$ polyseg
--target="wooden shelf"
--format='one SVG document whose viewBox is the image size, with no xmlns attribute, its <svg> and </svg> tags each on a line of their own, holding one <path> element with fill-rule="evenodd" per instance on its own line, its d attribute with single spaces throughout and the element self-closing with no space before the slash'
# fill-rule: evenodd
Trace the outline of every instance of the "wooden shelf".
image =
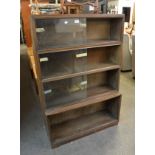
<svg viewBox="0 0 155 155">
<path fill-rule="evenodd" d="M 102 72 L 112 70 L 121 68 L 119 67 L 121 66 L 111 63 L 99 63 L 101 64 L 97 64 L 89 65 L 85 68 L 88 69 L 80 72 L 71 73 L 71 71 L 63 72 L 63 76 L 62 73 L 60 73 L 54 74 L 49 76 L 49 74 L 46 78 L 44 77 L 43 76 L 42 82 L 46 83 L 47 82 L 59 80 L 63 79 L 77 77 L 75 76 L 88 75 L 94 73 Z"/>
<path fill-rule="evenodd" d="M 78 118 L 71 120 L 55 125 L 51 126 L 51 134 L 53 141 L 53 147 L 57 147 L 58 146 L 66 143 L 73 140 L 85 136 L 83 135 L 88 135 L 92 133 L 96 132 L 105 128 L 115 125 L 117 125 L 118 121 L 117 119 L 113 118 L 111 114 L 105 111 L 99 111 L 101 112 L 96 112 L 92 114 L 89 114 L 85 116 L 82 116 Z"/>
<path fill-rule="evenodd" d="M 45 47 L 42 47 L 42 50 L 39 50 L 39 48 L 37 53 L 39 54 L 52 53 L 66 51 L 75 50 L 87 48 L 101 47 L 105 47 L 112 46 L 121 45 L 121 41 L 111 40 L 86 40 L 88 41 L 72 42 L 68 42 L 65 44 L 61 44 L 60 46 L 60 43 L 58 47 L 58 45 L 54 45 L 54 42 L 52 46 L 47 49 L 47 47 L 45 50 Z M 51 45 L 46 45 L 49 46 Z"/>
<path fill-rule="evenodd" d="M 53 104 L 53 107 L 46 109 L 45 114 L 46 115 L 48 116 L 53 115 L 64 112 L 71 110 L 76 109 L 90 105 L 91 105 L 98 102 L 105 101 L 109 99 L 114 98 L 118 96 L 120 96 L 120 94 L 117 90 L 113 90 L 112 88 L 106 86 L 102 87 L 101 86 L 99 87 L 92 88 L 87 90 L 87 98 L 82 99 L 74 102 L 63 104 L 58 105 L 55 103 L 60 103 L 65 101 L 66 100 L 72 100 L 69 98 L 74 98 L 76 96 L 80 96 L 82 92 L 77 92 L 73 94 L 70 96 L 66 96 L 62 98 L 58 98 L 58 100 L 52 101 L 51 100 L 51 104 Z"/>
</svg>

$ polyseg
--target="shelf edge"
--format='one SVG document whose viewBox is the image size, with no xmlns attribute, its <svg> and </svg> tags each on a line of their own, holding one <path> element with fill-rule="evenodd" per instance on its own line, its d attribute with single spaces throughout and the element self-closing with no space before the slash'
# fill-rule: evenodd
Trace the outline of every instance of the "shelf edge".
<svg viewBox="0 0 155 155">
<path fill-rule="evenodd" d="M 113 64 L 113 65 L 102 68 L 88 70 L 86 71 L 80 72 L 69 74 L 58 76 L 46 78 L 43 78 L 42 81 L 44 83 L 55 81 L 64 79 L 71 78 L 79 76 L 92 74 L 95 73 L 108 71 L 118 69 L 120 69 L 120 66 L 118 65 Z"/>
<path fill-rule="evenodd" d="M 88 45 L 84 44 L 86 45 L 81 45 L 78 47 L 63 48 L 54 48 L 51 50 L 52 49 L 41 50 L 37 50 L 38 52 L 36 53 L 41 54 L 54 53 L 59 52 L 70 51 L 80 49 L 86 49 L 93 48 L 102 47 L 117 46 L 121 45 L 121 41 L 112 41 L 110 41 L 114 43 L 112 43 L 104 44 L 104 43 L 96 45 L 94 44 L 95 45 L 86 44 Z"/>
<path fill-rule="evenodd" d="M 82 99 L 80 102 L 80 100 L 77 102 L 73 102 L 70 104 L 62 107 L 50 108 L 46 109 L 45 114 L 47 116 L 49 116 L 65 112 L 70 110 L 77 109 L 79 108 L 88 106 L 94 104 L 98 102 L 105 101 L 111 99 L 112 99 L 121 95 L 117 90 L 110 90 L 112 91 L 108 91 L 108 92 L 95 95 L 89 97 L 85 99 Z"/>
</svg>

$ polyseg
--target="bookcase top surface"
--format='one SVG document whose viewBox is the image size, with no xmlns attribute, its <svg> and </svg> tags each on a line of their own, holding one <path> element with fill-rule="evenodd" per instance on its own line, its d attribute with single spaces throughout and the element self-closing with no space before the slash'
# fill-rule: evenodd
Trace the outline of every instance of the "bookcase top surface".
<svg viewBox="0 0 155 155">
<path fill-rule="evenodd" d="M 37 19 L 45 19 L 50 18 L 48 19 L 57 18 L 124 18 L 124 14 L 114 14 L 116 15 L 110 14 L 66 14 L 64 15 L 31 15 L 32 18 Z"/>
</svg>

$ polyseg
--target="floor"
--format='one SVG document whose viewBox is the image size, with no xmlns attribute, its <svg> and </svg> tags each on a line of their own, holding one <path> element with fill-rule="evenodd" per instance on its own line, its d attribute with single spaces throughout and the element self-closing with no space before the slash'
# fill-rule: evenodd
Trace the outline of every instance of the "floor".
<svg viewBox="0 0 155 155">
<path fill-rule="evenodd" d="M 21 67 L 20 69 L 21 73 L 21 116 L 21 155 L 134 155 L 135 149 L 134 136 L 135 138 L 134 131 L 135 126 L 134 121 L 135 107 L 134 103 L 135 97 L 134 91 L 135 87 L 131 72 L 121 73 L 120 84 L 120 92 L 123 94 L 121 112 L 119 125 L 114 127 L 109 128 L 91 135 L 69 143 L 55 149 L 51 149 L 49 143 L 42 117 L 41 118 L 41 113 L 39 105 L 39 101 L 35 91 L 34 82 L 32 79 L 30 70 L 25 46 L 21 46 L 21 57 L 20 55 Z"/>
</svg>

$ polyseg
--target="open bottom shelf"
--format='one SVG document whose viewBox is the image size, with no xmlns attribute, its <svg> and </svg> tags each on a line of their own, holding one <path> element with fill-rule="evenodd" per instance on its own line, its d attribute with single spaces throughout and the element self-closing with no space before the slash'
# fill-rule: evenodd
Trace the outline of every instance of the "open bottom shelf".
<svg viewBox="0 0 155 155">
<path fill-rule="evenodd" d="M 51 134 L 53 142 L 52 141 L 53 147 L 57 147 L 58 146 L 66 143 L 76 139 L 90 134 L 101 130 L 108 127 L 119 124 L 118 123 L 118 120 L 112 117 L 112 115 L 105 111 L 102 111 L 98 112 L 94 112 L 96 113 L 85 115 L 87 116 L 82 116 L 78 118 L 71 120 L 55 125 L 51 126 Z"/>
</svg>

